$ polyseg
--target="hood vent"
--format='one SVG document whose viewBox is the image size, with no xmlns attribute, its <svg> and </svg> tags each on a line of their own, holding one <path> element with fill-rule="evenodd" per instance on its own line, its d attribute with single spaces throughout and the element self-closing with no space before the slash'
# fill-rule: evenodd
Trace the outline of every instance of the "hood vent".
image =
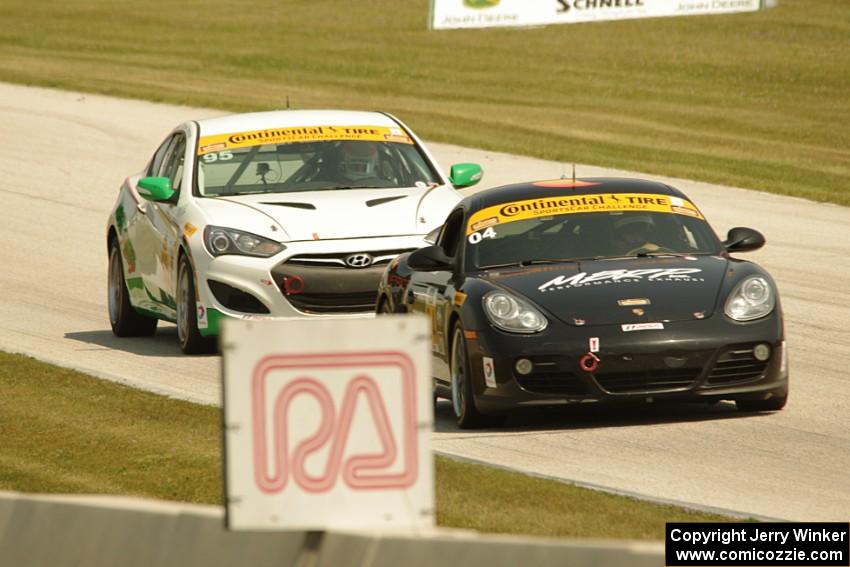
<svg viewBox="0 0 850 567">
<path fill-rule="evenodd" d="M 316 210 L 316 206 L 310 203 L 292 202 L 262 202 L 263 205 L 283 206 L 301 209 L 312 210 Z"/>
<path fill-rule="evenodd" d="M 406 197 L 406 195 L 396 195 L 398 196 L 384 197 L 370 200 L 366 201 L 366 206 L 371 207 L 382 204 L 397 200 L 402 199 Z"/>
</svg>

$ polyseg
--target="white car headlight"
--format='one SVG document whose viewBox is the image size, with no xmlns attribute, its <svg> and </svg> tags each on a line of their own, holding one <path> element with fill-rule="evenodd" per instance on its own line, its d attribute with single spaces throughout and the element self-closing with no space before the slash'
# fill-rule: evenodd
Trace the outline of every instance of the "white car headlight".
<svg viewBox="0 0 850 567">
<path fill-rule="evenodd" d="M 234 229 L 208 225 L 204 230 L 204 242 L 207 249 L 213 256 L 218 256 L 228 254 L 244 255 L 262 257 L 270 257 L 285 249 L 284 245 L 263 237 Z"/>
<path fill-rule="evenodd" d="M 737 321 L 748 321 L 763 317 L 771 313 L 775 306 L 775 294 L 770 284 L 765 278 L 758 276 L 752 276 L 745 279 L 737 285 L 727 299 L 725 306 L 725 315 Z"/>
<path fill-rule="evenodd" d="M 488 318 L 493 325 L 505 331 L 517 333 L 535 333 L 544 330 L 548 323 L 544 315 L 528 302 L 524 300 L 502 291 L 492 291 L 483 296 L 483 307 Z"/>
</svg>

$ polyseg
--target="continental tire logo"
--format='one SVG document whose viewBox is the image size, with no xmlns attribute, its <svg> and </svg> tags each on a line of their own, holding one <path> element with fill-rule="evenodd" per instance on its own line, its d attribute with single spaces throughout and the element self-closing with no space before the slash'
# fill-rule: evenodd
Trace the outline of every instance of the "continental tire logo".
<svg viewBox="0 0 850 567">
<path fill-rule="evenodd" d="M 558 7 L 557 13 L 564 13 L 568 12 L 572 9 L 583 10 L 589 10 L 601 8 L 623 8 L 644 7 L 644 0 L 556 0 Z"/>
<path fill-rule="evenodd" d="M 501 0 L 464 0 L 463 3 L 465 7 L 476 9 L 489 8 L 497 6 Z"/>
</svg>

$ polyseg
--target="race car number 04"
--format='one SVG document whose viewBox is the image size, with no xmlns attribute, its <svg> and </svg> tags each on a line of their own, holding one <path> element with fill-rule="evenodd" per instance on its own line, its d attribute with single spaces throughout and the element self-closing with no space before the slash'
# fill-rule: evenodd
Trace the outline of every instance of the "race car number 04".
<svg viewBox="0 0 850 567">
<path fill-rule="evenodd" d="M 482 231 L 471 233 L 468 237 L 468 242 L 471 244 L 476 244 L 480 242 L 484 239 L 492 239 L 496 238 L 497 234 L 495 230 L 491 227 L 487 227 L 482 233 Z"/>
</svg>

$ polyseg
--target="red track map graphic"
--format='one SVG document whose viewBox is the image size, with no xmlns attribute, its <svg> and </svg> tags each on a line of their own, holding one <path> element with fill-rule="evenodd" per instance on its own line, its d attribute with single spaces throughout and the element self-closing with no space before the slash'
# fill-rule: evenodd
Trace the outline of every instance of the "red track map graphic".
<svg viewBox="0 0 850 567">
<path fill-rule="evenodd" d="M 307 355 L 272 355 L 261 359 L 252 372 L 253 453 L 255 482 L 262 492 L 272 494 L 284 491 L 290 478 L 305 492 L 320 493 L 329 491 L 340 477 L 347 486 L 355 490 L 408 488 L 417 481 L 418 464 L 416 394 L 416 376 L 412 360 L 405 353 L 388 351 L 365 353 L 326 353 Z M 380 388 L 369 370 L 397 367 L 402 382 L 403 426 L 402 440 L 403 468 L 399 473 L 379 473 L 396 463 L 399 452 Z M 376 454 L 353 454 L 343 461 L 356 403 L 360 395 L 366 397 L 383 451 Z M 321 423 L 314 433 L 291 449 L 289 445 L 289 410 L 293 400 L 300 396 L 310 396 L 320 405 Z M 352 377 L 347 384 L 338 415 L 330 391 L 310 372 L 330 368 L 351 369 Z M 272 405 L 272 431 L 266 431 L 268 402 L 273 394 L 267 390 L 269 373 L 283 371 L 294 377 L 275 393 Z M 310 475 L 304 466 L 307 458 L 329 444 L 330 451 L 324 472 L 318 476 Z M 269 435 L 273 443 L 269 451 Z"/>
</svg>

